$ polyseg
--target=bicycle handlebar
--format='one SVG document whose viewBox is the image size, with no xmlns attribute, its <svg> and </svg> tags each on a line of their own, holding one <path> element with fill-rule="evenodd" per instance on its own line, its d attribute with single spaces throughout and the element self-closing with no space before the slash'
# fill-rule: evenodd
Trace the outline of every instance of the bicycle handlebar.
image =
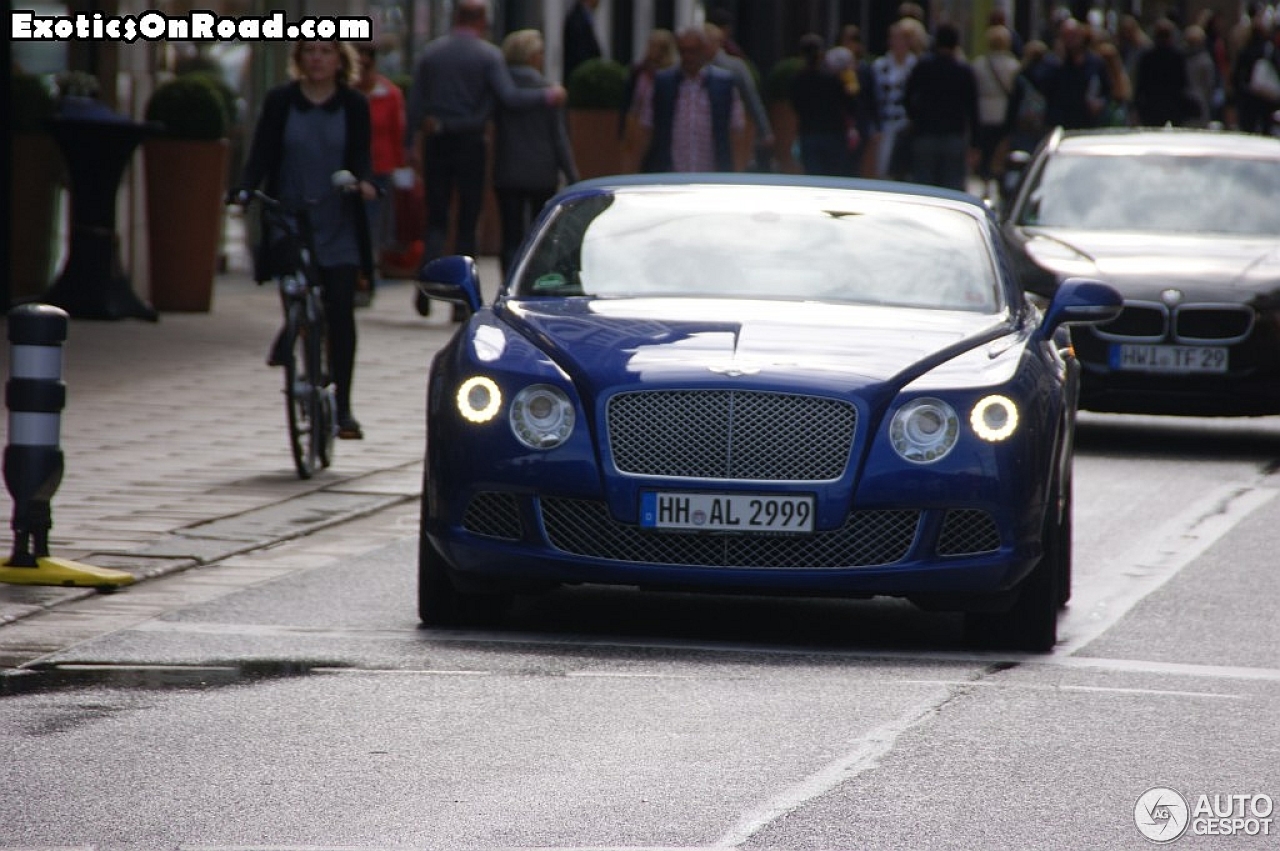
<svg viewBox="0 0 1280 851">
<path fill-rule="evenodd" d="M 284 212 L 297 213 L 316 206 L 325 199 L 311 199 L 295 204 L 288 204 L 257 189 L 250 190 L 241 188 L 229 192 L 225 204 L 246 207 L 255 200 L 272 209 Z M 344 169 L 333 173 L 330 180 L 333 190 L 340 194 L 356 194 L 359 190 L 360 182 L 352 172 Z"/>
</svg>

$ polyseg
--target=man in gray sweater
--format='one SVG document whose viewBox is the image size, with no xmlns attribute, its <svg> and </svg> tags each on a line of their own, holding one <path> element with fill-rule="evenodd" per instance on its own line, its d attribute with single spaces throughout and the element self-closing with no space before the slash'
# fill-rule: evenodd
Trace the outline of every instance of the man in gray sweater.
<svg viewBox="0 0 1280 851">
<path fill-rule="evenodd" d="M 497 105 L 518 110 L 558 108 L 565 101 L 566 91 L 558 85 L 540 89 L 517 88 L 499 49 L 484 39 L 488 24 L 488 9 L 484 0 L 460 0 L 456 6 L 452 31 L 428 44 L 415 65 L 407 121 L 409 155 L 424 177 L 428 228 L 425 236 L 423 261 L 432 260 L 444 254 L 449 228 L 450 203 L 455 189 L 458 197 L 454 254 L 477 255 L 476 229 L 483 199 L 486 160 L 485 129 Z M 431 303 L 421 296 L 415 302 L 420 314 L 427 315 Z"/>
</svg>

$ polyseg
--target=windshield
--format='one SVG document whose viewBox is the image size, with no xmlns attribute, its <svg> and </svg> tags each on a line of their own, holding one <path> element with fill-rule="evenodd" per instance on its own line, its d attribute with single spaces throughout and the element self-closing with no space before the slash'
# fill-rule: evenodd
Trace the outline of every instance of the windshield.
<svg viewBox="0 0 1280 851">
<path fill-rule="evenodd" d="M 563 205 L 540 234 L 517 274 L 514 291 L 518 297 L 561 296 L 629 297 L 644 296 L 812 300 L 986 312 L 994 312 L 1001 305 L 992 258 L 978 221 L 961 211 L 908 200 L 893 200 L 838 191 L 698 187 L 678 190 L 629 191 L 585 197 Z"/>
<path fill-rule="evenodd" d="M 1093 230 L 1115 230 L 1160 233 L 1207 233 L 1275 237 L 1280 231 L 1280 162 L 1272 160 L 1150 154 L 1136 155 L 1089 155 L 1060 153 L 1049 160 L 1019 217 L 1018 224 Z"/>
</svg>

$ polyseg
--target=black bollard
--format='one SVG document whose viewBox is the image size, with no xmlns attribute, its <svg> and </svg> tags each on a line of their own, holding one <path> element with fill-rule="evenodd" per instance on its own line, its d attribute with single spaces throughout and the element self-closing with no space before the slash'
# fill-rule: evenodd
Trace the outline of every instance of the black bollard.
<svg viewBox="0 0 1280 851">
<path fill-rule="evenodd" d="M 8 314 L 8 336 L 11 344 L 10 377 L 6 385 L 6 402 L 9 412 L 9 441 L 3 455 L 4 479 L 14 503 L 12 526 L 14 535 L 11 559 L 0 564 L 0 582 L 107 587 L 131 583 L 134 577 L 121 571 L 107 570 L 49 557 L 49 533 L 52 526 L 51 502 L 64 474 L 64 458 L 60 446 L 61 412 L 66 402 L 66 389 L 62 379 L 62 345 L 67 336 L 68 314 L 59 308 L 42 304 L 28 304 L 13 308 Z"/>
<path fill-rule="evenodd" d="M 9 565 L 15 567 L 37 567 L 36 556 L 48 556 L 48 534 L 52 524 L 50 502 L 63 477 L 64 461 L 59 442 L 61 412 L 65 404 L 65 386 L 62 380 L 62 345 L 66 338 L 68 319 L 67 313 L 53 306 L 31 304 L 15 308 L 8 316 L 8 330 L 11 347 L 11 376 L 6 386 L 6 401 L 9 412 L 9 442 L 4 453 L 4 479 L 14 502 L 12 525 L 14 534 L 13 549 Z"/>
</svg>

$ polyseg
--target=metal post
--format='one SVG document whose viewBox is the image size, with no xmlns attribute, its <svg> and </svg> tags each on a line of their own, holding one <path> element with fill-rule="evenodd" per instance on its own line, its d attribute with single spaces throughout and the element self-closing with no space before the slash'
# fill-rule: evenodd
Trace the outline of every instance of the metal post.
<svg viewBox="0 0 1280 851">
<path fill-rule="evenodd" d="M 3 456 L 4 480 L 14 502 L 12 525 L 14 536 L 11 558 L 0 564 L 0 582 L 26 584 L 113 587 L 133 582 L 133 576 L 121 571 L 107 570 L 49 557 L 49 532 L 52 526 L 51 500 L 61 481 L 65 462 L 60 446 L 60 422 L 67 392 L 62 379 L 62 345 L 68 335 L 68 313 L 54 306 L 30 303 L 15 308 L 8 313 L 8 336 L 11 344 L 10 377 L 6 385 L 6 400 L 9 411 L 9 441 Z"/>
<path fill-rule="evenodd" d="M 6 386 L 6 400 L 9 411 L 9 443 L 4 452 L 4 478 L 14 502 L 12 525 L 14 533 L 13 549 L 9 564 L 16 567 L 37 567 L 36 556 L 48 556 L 48 532 L 52 524 L 50 501 L 61 481 L 63 470 L 63 455 L 59 447 L 60 415 L 65 403 L 65 386 L 61 380 L 62 344 L 66 338 L 68 315 L 61 309 L 46 305 L 23 305 L 9 313 L 8 326 L 11 345 L 11 377 Z"/>
</svg>

